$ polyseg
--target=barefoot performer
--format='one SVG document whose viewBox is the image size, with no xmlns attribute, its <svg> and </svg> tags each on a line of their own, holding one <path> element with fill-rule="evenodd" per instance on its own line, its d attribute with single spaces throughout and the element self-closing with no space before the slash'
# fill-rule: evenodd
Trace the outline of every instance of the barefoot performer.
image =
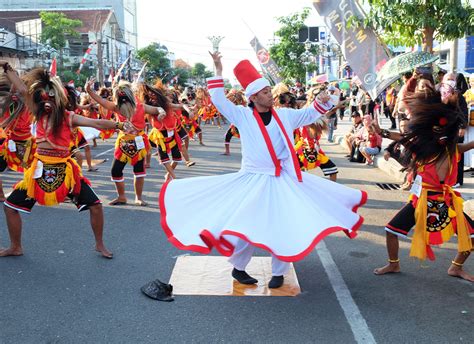
<svg viewBox="0 0 474 344">
<path fill-rule="evenodd" d="M 291 262 L 301 260 L 310 253 L 318 242 L 330 233 L 344 231 L 349 237 L 354 238 L 364 219 L 354 211 L 367 200 L 365 192 L 349 188 L 301 171 L 293 146 L 292 134 L 295 129 L 315 121 L 321 114 L 314 105 L 300 110 L 283 108 L 275 110 L 269 81 L 262 77 L 248 60 L 240 62 L 233 71 L 244 88 L 250 107 L 237 106 L 225 97 L 220 52 L 212 53 L 217 76 L 207 80 L 213 103 L 222 114 L 239 128 L 242 146 L 242 166 L 240 172 L 222 175 L 172 180 L 163 185 L 160 195 L 161 224 L 170 241 L 178 248 L 208 254 L 214 246 L 219 253 L 229 257 L 234 267 L 232 275 L 239 283 L 252 284 L 259 282 L 244 271 L 252 256 L 255 246 L 265 249 L 272 253 L 272 278 L 269 283 L 270 288 L 282 287 Z M 199 202 L 199 211 L 190 216 L 183 216 L 183 209 L 192 209 Z"/>
<path fill-rule="evenodd" d="M 86 85 L 86 90 L 91 97 L 101 106 L 108 110 L 112 111 L 120 118 L 131 122 L 135 130 L 129 133 L 121 132 L 117 138 L 113 164 L 111 170 L 112 180 L 115 184 L 118 196 L 108 204 L 113 205 L 125 205 L 127 201 L 125 193 L 125 184 L 123 174 L 123 170 L 127 163 L 133 166 L 134 178 L 135 200 L 136 205 L 145 206 L 148 204 L 142 199 L 142 195 L 144 184 L 144 179 L 146 175 L 145 163 L 145 159 L 150 146 L 148 138 L 144 131 L 145 127 L 145 117 L 146 113 L 152 115 L 163 115 L 167 113 L 160 107 L 153 107 L 145 104 L 137 99 L 132 91 L 130 83 L 122 81 L 113 89 L 113 102 L 101 97 L 93 91 L 92 87 L 95 81 L 93 78 Z"/>
<path fill-rule="evenodd" d="M 408 170 L 416 173 L 409 201 L 385 227 L 388 256 L 388 264 L 373 271 L 378 275 L 400 272 L 399 246 L 398 237 L 407 237 L 410 230 L 414 227 L 410 256 L 423 260 L 427 258 L 434 260 L 434 254 L 430 245 L 439 245 L 448 241 L 456 233 L 458 240 L 458 252 L 452 261 L 448 271 L 449 275 L 458 277 L 474 282 L 474 277 L 463 270 L 463 264 L 470 255 L 473 245 L 473 221 L 463 211 L 463 200 L 458 192 L 452 188 L 457 178 L 457 167 L 461 155 L 474 147 L 474 141 L 464 144 L 458 144 L 459 119 L 460 113 L 458 107 L 450 103 L 443 104 L 439 93 L 434 91 L 427 94 L 418 92 L 406 97 L 407 108 L 411 115 L 407 131 L 403 134 L 381 130 L 381 136 L 396 140 L 405 147 L 402 158 L 411 161 Z"/>
<path fill-rule="evenodd" d="M 22 82 L 10 65 L 5 61 L 0 61 L 0 66 L 14 86 L 23 94 L 27 95 L 28 103 L 37 123 L 37 141 L 38 147 L 31 165 L 25 172 L 23 180 L 16 184 L 13 191 L 4 203 L 4 208 L 11 244 L 9 248 L 0 250 L 0 256 L 18 256 L 24 254 L 21 243 L 22 223 L 19 212 L 29 213 L 37 201 L 40 205 L 52 206 L 64 201 L 66 197 L 70 198 L 80 211 L 90 210 L 90 222 L 95 238 L 95 248 L 103 257 L 112 258 L 112 254 L 105 246 L 103 242 L 103 212 L 101 203 L 91 187 L 89 182 L 82 174 L 81 168 L 71 156 L 69 146 L 74 137 L 74 127 L 81 126 L 93 127 L 97 129 L 123 128 L 124 124 L 106 120 L 93 120 L 75 114 L 66 110 L 68 99 L 59 78 L 50 76 L 49 72 L 41 68 L 33 70 L 26 75 L 25 80 L 26 84 Z"/>
</svg>

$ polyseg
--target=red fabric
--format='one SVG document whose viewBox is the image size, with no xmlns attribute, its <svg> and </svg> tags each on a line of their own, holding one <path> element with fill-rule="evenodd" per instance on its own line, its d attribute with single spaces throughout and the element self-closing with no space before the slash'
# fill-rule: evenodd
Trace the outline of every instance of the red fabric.
<svg viewBox="0 0 474 344">
<path fill-rule="evenodd" d="M 169 130 L 173 130 L 176 128 L 178 120 L 176 115 L 173 110 L 169 110 L 171 111 L 168 111 L 165 117 L 162 121 L 158 120 L 157 116 L 155 115 L 151 116 L 152 122 L 153 127 L 158 129 L 159 130 L 165 130 L 163 129 Z"/>
<path fill-rule="evenodd" d="M 32 135 L 30 126 L 33 121 L 33 116 L 25 105 L 23 109 L 19 115 L 17 119 L 11 123 L 11 127 L 6 128 L 6 132 L 10 139 L 15 140 L 25 140 L 29 139 Z M 1 121 L 5 121 L 10 115 L 10 111 L 8 110 Z"/>
<path fill-rule="evenodd" d="M 233 71 L 237 79 L 243 88 L 244 89 L 246 89 L 249 84 L 258 79 L 262 77 L 258 71 L 256 69 L 251 63 L 249 60 L 243 60 L 237 64 Z"/>
<path fill-rule="evenodd" d="M 302 178 L 301 169 L 299 163 L 293 144 L 288 135 L 279 117 L 274 109 L 272 107 L 272 114 L 283 134 L 289 148 L 296 174 L 299 182 L 303 182 Z"/>
<path fill-rule="evenodd" d="M 74 132 L 72 127 L 72 123 L 71 112 L 66 111 L 64 115 L 64 119 L 59 130 L 58 129 L 58 134 L 52 134 L 52 127 L 49 126 L 48 120 L 49 120 L 48 116 L 43 116 L 37 123 L 36 135 L 37 139 L 37 143 L 46 142 L 50 143 L 54 148 L 61 149 L 69 150 L 70 143 L 75 141 L 75 137 Z"/>
<path fill-rule="evenodd" d="M 272 160 L 275 166 L 275 176 L 280 176 L 281 170 L 281 163 L 278 159 L 270 138 L 267 130 L 259 114 L 256 109 L 253 109 L 253 114 L 257 122 L 263 136 L 268 149 Z"/>
<path fill-rule="evenodd" d="M 137 98 L 136 100 L 136 110 L 132 117 L 130 121 L 134 126 L 137 130 L 144 130 L 145 126 L 146 126 L 145 119 L 145 111 L 143 103 L 141 103 Z"/>
</svg>

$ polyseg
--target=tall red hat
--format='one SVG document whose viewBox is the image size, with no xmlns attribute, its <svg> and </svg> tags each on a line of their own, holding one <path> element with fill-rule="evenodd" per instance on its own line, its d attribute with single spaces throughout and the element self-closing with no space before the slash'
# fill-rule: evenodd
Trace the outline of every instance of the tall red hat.
<svg viewBox="0 0 474 344">
<path fill-rule="evenodd" d="M 238 63 L 234 69 L 234 74 L 241 85 L 245 90 L 245 94 L 248 99 L 252 95 L 260 91 L 264 88 L 270 85 L 269 81 L 261 76 L 254 66 L 251 64 L 249 60 L 243 60 Z"/>
</svg>

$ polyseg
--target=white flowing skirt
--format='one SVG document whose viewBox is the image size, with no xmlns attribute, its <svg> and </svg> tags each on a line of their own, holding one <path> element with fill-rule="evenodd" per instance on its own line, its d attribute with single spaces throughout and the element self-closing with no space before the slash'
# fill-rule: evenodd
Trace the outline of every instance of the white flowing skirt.
<svg viewBox="0 0 474 344">
<path fill-rule="evenodd" d="M 222 255 L 231 256 L 239 238 L 247 241 L 253 245 L 268 250 L 281 260 L 291 262 L 300 260 L 310 253 L 319 241 L 329 234 L 342 230 L 351 238 L 355 237 L 357 229 L 362 225 L 363 218 L 356 213 L 358 207 L 365 203 L 367 198 L 367 193 L 303 172 L 303 182 L 299 182 L 283 170 L 280 178 L 270 175 L 241 172 L 217 176 L 201 177 L 173 180 L 163 185 L 160 195 L 161 224 L 170 242 L 180 249 L 208 254 L 214 246 Z"/>
</svg>

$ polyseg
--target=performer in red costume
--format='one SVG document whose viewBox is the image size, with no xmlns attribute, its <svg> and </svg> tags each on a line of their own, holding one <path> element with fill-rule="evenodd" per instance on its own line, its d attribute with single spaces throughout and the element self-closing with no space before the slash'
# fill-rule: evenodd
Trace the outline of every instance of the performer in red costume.
<svg viewBox="0 0 474 344">
<path fill-rule="evenodd" d="M 414 227 L 410 256 L 423 260 L 427 258 L 434 260 L 434 254 L 430 245 L 439 245 L 446 242 L 456 233 L 458 241 L 458 251 L 448 270 L 448 274 L 474 282 L 474 276 L 463 270 L 463 265 L 471 253 L 474 241 L 473 220 L 463 212 L 463 200 L 460 194 L 452 188 L 457 178 L 457 168 L 461 155 L 474 147 L 474 141 L 464 144 L 458 144 L 459 120 L 462 116 L 455 97 L 443 103 L 439 92 L 427 88 L 424 92 L 407 95 L 404 99 L 407 110 L 411 113 L 407 131 L 403 134 L 380 130 L 382 136 L 397 140 L 404 148 L 401 160 L 410 162 L 408 170 L 414 173 L 414 180 L 409 201 L 393 218 L 385 227 L 388 256 L 388 264 L 373 271 L 378 275 L 400 272 L 399 246 L 398 237 L 407 237 L 410 230 Z"/>
<path fill-rule="evenodd" d="M 8 78 L 20 93 L 28 99 L 28 104 L 32 104 L 31 110 L 37 123 L 37 139 L 38 147 L 31 165 L 25 172 L 23 180 L 16 184 L 13 191 L 4 203 L 4 207 L 11 244 L 9 248 L 0 250 L 0 256 L 18 256 L 24 254 L 21 242 L 22 222 L 19 212 L 29 213 L 37 201 L 42 205 L 51 206 L 63 202 L 66 197 L 71 198 L 76 205 L 79 211 L 89 209 L 91 226 L 95 237 L 95 248 L 103 257 L 112 258 L 112 254 L 105 246 L 103 242 L 103 212 L 101 203 L 92 189 L 88 180 L 82 175 L 81 168 L 71 156 L 70 149 L 70 143 L 74 138 L 73 129 L 77 126 L 89 126 L 97 129 L 124 128 L 124 124 L 106 120 L 92 120 L 67 111 L 68 100 L 64 89 L 58 77 L 52 77 L 45 69 L 35 69 L 27 74 L 24 84 L 6 61 L 0 61 L 0 65 Z"/>
<path fill-rule="evenodd" d="M 145 162 L 145 158 L 150 147 L 148 138 L 144 131 L 145 127 L 145 114 L 165 116 L 166 112 L 161 108 L 153 107 L 145 104 L 137 99 L 132 92 L 130 83 L 123 81 L 113 88 L 113 102 L 102 98 L 92 90 L 95 79 L 91 79 L 86 85 L 86 90 L 91 97 L 100 105 L 106 109 L 112 111 L 119 116 L 120 120 L 125 119 L 131 122 L 135 130 L 129 133 L 121 132 L 118 136 L 116 143 L 115 156 L 111 169 L 112 179 L 116 187 L 118 197 L 109 203 L 111 205 L 122 205 L 127 204 L 125 192 L 125 184 L 123 174 L 123 170 L 127 163 L 133 166 L 134 175 L 135 201 L 136 205 L 144 206 L 149 205 L 142 199 L 142 195 L 144 184 L 144 179 L 146 175 Z"/>
</svg>

